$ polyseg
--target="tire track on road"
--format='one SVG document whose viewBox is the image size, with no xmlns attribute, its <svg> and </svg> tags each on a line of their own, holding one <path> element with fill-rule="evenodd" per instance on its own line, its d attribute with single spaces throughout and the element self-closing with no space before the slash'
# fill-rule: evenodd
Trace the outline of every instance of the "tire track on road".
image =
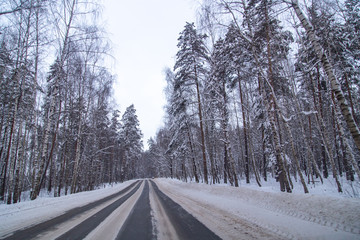
<svg viewBox="0 0 360 240">
<path fill-rule="evenodd" d="M 113 199 L 122 195 L 128 191 L 132 188 L 137 184 L 140 185 L 138 180 L 122 190 L 116 193 L 109 196 L 88 204 L 84 206 L 75 208 L 68 211 L 63 214 L 53 218 L 53 219 L 45 221 L 41 223 L 22 229 L 3 237 L 2 239 L 10 240 L 17 239 L 29 239 L 34 238 L 42 233 L 50 231 L 55 229 L 58 225 L 70 220 L 71 219 L 102 204 Z"/>
<path fill-rule="evenodd" d="M 161 191 L 155 183 L 151 180 L 152 187 L 154 191 L 157 196 L 173 226 L 179 239 L 196 240 L 200 240 L 204 239 L 209 240 L 214 239 L 222 239 L 209 229 L 202 223 L 185 210 L 177 203 L 175 202 Z"/>
<path fill-rule="evenodd" d="M 83 240 L 100 240 L 98 239 L 107 240 L 115 240 L 120 230 L 124 224 L 127 220 L 133 210 L 134 207 L 144 190 L 145 184 L 141 184 L 140 188 L 127 200 L 122 204 L 115 210 L 102 222 L 91 232 Z"/>
<path fill-rule="evenodd" d="M 139 188 L 141 184 L 142 183 L 138 183 L 135 188 L 134 188 L 129 192 L 119 199 L 117 200 L 113 203 L 107 206 L 95 214 L 85 220 L 56 239 L 60 240 L 75 239 L 82 239 L 84 238 L 103 221 L 115 210 L 135 193 Z"/>
<path fill-rule="evenodd" d="M 153 229 L 151 215 L 151 209 L 149 195 L 149 185 L 148 181 L 145 181 L 145 185 L 141 195 L 137 201 L 130 214 L 123 225 L 118 234 L 116 239 L 126 240 L 139 239 L 146 239 L 151 240 L 156 238 L 153 234 Z"/>
</svg>

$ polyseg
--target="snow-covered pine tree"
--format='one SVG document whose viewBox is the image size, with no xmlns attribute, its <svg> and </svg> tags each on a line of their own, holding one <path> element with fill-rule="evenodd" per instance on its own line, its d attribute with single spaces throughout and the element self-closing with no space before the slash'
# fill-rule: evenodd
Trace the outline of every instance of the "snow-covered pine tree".
<svg viewBox="0 0 360 240">
<path fill-rule="evenodd" d="M 196 182 L 199 182 L 199 170 L 196 151 L 195 148 L 195 143 L 193 129 L 196 125 L 194 115 L 191 111 L 191 104 L 194 94 L 192 90 L 184 86 L 181 79 L 174 77 L 167 78 L 168 84 L 170 88 L 168 99 L 168 104 L 167 109 L 170 138 L 166 152 L 166 154 L 170 159 L 174 158 L 180 160 L 182 166 L 185 169 L 186 163 L 186 159 L 190 159 L 190 174 L 191 178 L 194 177 Z M 186 169 L 182 172 L 183 178 L 186 174 Z"/>
<path fill-rule="evenodd" d="M 132 103 L 126 110 L 123 115 L 121 120 L 122 126 L 120 130 L 120 143 L 122 151 L 121 174 L 120 180 L 123 181 L 135 178 L 137 177 L 137 164 L 140 158 L 143 151 L 142 133 L 139 127 L 139 122 L 134 105 Z"/>
<path fill-rule="evenodd" d="M 321 63 L 321 65 L 327 77 L 331 87 L 332 91 L 334 91 L 336 99 L 336 103 L 339 105 L 341 112 L 353 139 L 358 150 L 360 149 L 360 131 L 351 112 L 347 102 L 341 89 L 339 81 L 335 74 L 333 65 L 330 60 L 328 53 L 324 49 L 319 42 L 315 31 L 313 27 L 300 8 L 297 0 L 292 0 L 291 5 L 295 12 L 303 28 L 304 28 L 318 59 Z M 340 192 L 341 188 L 338 183 L 338 189 Z"/>
<path fill-rule="evenodd" d="M 119 132 L 121 128 L 120 115 L 120 111 L 115 109 L 112 113 L 111 122 L 109 129 L 109 138 L 111 149 L 109 150 L 110 152 L 110 160 L 109 179 L 111 185 L 115 181 L 115 183 L 119 181 L 121 165 L 120 160 L 120 151 Z"/>
<path fill-rule="evenodd" d="M 223 163 L 224 165 L 224 182 L 227 182 L 227 179 L 229 179 L 230 183 L 238 187 L 238 179 L 236 169 L 235 160 L 234 160 L 231 148 L 229 134 L 229 121 L 230 117 L 229 110 L 228 81 L 231 61 L 225 51 L 225 43 L 223 39 L 219 39 L 214 46 L 213 52 L 211 56 L 211 76 L 207 82 L 208 87 L 208 91 L 212 99 L 208 100 L 215 103 L 218 110 L 218 115 L 220 120 L 220 124 L 223 136 L 222 143 L 223 141 L 224 157 Z"/>
<path fill-rule="evenodd" d="M 192 91 L 191 89 L 195 88 L 196 98 L 193 100 L 197 103 L 199 122 L 200 128 L 201 146 L 203 165 L 204 179 L 205 183 L 208 183 L 208 174 L 205 144 L 205 137 L 203 115 L 203 109 L 201 95 L 201 82 L 205 80 L 206 72 L 207 51 L 204 43 L 205 35 L 198 34 L 196 29 L 194 23 L 187 23 L 184 30 L 180 34 L 178 41 L 178 46 L 179 50 L 176 55 L 176 62 L 174 68 L 176 72 L 175 78 L 178 80 L 179 88 L 185 89 L 182 91 Z"/>
<path fill-rule="evenodd" d="M 281 74 L 283 71 L 281 62 L 285 59 L 288 53 L 290 44 L 293 40 L 289 31 L 284 31 L 280 25 L 280 23 L 276 18 L 276 12 L 275 12 L 277 1 L 253 0 L 248 1 L 243 1 L 244 5 L 245 17 L 245 25 L 247 26 L 252 43 L 251 50 L 253 59 L 256 59 L 256 65 L 259 71 L 260 83 L 262 87 L 262 98 L 264 99 L 265 107 L 269 117 L 269 122 L 271 127 L 274 146 L 274 154 L 276 159 L 277 177 L 279 181 L 281 190 L 291 192 L 291 179 L 287 171 L 288 167 L 284 154 L 284 150 L 282 146 L 281 119 L 283 110 L 277 100 L 277 96 L 286 96 L 289 91 L 289 85 L 285 77 Z"/>
</svg>

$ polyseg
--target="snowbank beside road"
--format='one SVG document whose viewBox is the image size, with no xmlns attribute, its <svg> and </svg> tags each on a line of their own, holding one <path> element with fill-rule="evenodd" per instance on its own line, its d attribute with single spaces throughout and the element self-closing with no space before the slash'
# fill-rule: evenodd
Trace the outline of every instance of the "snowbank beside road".
<svg viewBox="0 0 360 240">
<path fill-rule="evenodd" d="M 119 191 L 127 187 L 136 180 L 132 180 L 120 184 L 116 184 L 112 187 L 109 187 L 92 191 L 82 192 L 74 194 L 63 196 L 57 198 L 51 197 L 40 197 L 33 201 L 26 201 L 10 205 L 0 204 L 0 237 L 12 232 L 50 219 L 60 215 L 73 208 L 79 207 L 106 197 Z"/>
<path fill-rule="evenodd" d="M 224 185 L 211 185 L 192 183 L 185 183 L 177 180 L 161 179 L 156 179 L 159 188 L 190 212 L 202 221 L 207 224 L 210 229 L 215 228 L 215 233 L 224 238 L 233 238 L 228 233 L 234 232 L 235 237 L 238 233 L 233 228 L 240 228 L 244 221 L 249 225 L 258 226 L 266 229 L 285 238 L 316 239 L 360 239 L 360 199 L 354 199 L 331 196 L 324 196 L 313 194 L 309 194 L 272 192 L 267 189 L 263 192 L 261 188 L 254 189 L 246 187 L 241 187 L 237 188 Z M 224 226 L 220 226 L 222 221 L 228 221 Z M 226 215 L 228 217 L 221 219 L 222 215 Z M 254 235 L 254 239 L 262 237 Z M 219 222 L 213 219 L 219 217 Z M 264 240 L 270 237 L 263 236 Z M 218 210 L 219 214 L 215 215 Z"/>
</svg>

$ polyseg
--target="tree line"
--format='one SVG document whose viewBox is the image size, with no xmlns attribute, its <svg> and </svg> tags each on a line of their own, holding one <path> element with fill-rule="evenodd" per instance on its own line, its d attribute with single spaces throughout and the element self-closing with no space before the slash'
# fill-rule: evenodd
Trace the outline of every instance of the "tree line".
<svg viewBox="0 0 360 240">
<path fill-rule="evenodd" d="M 360 134 L 359 130 L 360 112 L 360 0 L 332 1 L 308 1 L 304 4 L 297 1 L 269 0 L 204 0 L 199 15 L 199 29 L 192 23 L 187 23 L 178 40 L 178 49 L 174 68 L 166 70 L 166 95 L 167 99 L 165 124 L 149 142 L 148 158 L 153 163 L 148 170 L 150 175 L 214 183 L 226 182 L 238 187 L 240 178 L 247 182 L 256 181 L 259 186 L 270 178 L 275 178 L 279 183 L 281 191 L 291 192 L 295 181 L 300 180 L 305 193 L 309 192 L 308 185 L 330 177 L 334 178 L 339 192 L 343 192 L 340 177 L 353 181 L 360 178 Z"/>
<path fill-rule="evenodd" d="M 120 119 L 120 112 L 116 110 L 112 93 L 113 83 L 115 78 L 106 67 L 110 50 L 106 35 L 99 23 L 99 6 L 96 1 L 60 0 L 46 0 L 12 1 L 3 0 L 0 4 L 0 166 L 0 200 L 9 204 L 28 198 L 36 199 L 42 190 L 57 196 L 93 189 L 103 184 L 116 182 L 134 178 L 141 174 L 135 164 L 141 161 L 142 147 L 142 136 L 134 105 L 129 106 Z"/>
</svg>

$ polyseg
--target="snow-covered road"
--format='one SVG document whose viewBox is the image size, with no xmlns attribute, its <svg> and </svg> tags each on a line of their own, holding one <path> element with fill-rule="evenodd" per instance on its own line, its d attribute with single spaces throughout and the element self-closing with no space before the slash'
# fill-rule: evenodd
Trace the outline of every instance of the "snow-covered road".
<svg viewBox="0 0 360 240">
<path fill-rule="evenodd" d="M 360 239 L 360 200 L 326 196 L 281 193 L 261 191 L 244 187 L 236 188 L 224 185 L 211 185 L 191 183 L 184 183 L 180 181 L 167 179 L 157 179 L 149 181 L 131 181 L 120 184 L 113 187 L 56 198 L 40 198 L 34 201 L 24 202 L 13 205 L 0 205 L 0 239 L 144 239 L 296 239 Z"/>
<path fill-rule="evenodd" d="M 107 197 L 73 208 L 68 208 L 64 206 L 67 204 L 73 205 L 78 199 L 75 197 L 70 197 L 68 201 L 62 201 L 61 205 L 52 200 L 42 205 L 34 204 L 28 204 L 24 208 L 20 202 L 18 209 L 10 207 L 0 215 L 0 220 L 2 224 L 0 228 L 0 239 L 7 239 L 120 239 L 215 239 L 220 239 L 214 233 L 159 190 L 156 184 L 151 181 L 151 187 L 148 180 L 140 180 L 122 188 L 118 189 Z M 158 228 L 158 223 L 163 223 L 162 218 L 167 219 L 166 224 L 170 229 L 174 229 L 171 235 L 165 236 L 162 229 L 166 228 L 162 227 Z M 150 202 L 150 192 L 151 194 L 151 199 L 157 199 L 157 205 L 152 207 L 153 202 Z M 64 211 L 53 211 L 56 213 L 51 214 L 54 207 L 62 208 Z M 162 214 L 153 214 L 158 209 L 162 209 Z M 35 212 L 42 212 L 43 216 L 40 215 Z M 93 191 L 94 196 L 99 191 Z M 81 194 L 79 194 L 79 198 L 82 199 Z M 29 206 L 33 205 L 33 209 Z M 22 212 L 26 212 L 23 216 Z"/>
<path fill-rule="evenodd" d="M 297 194 L 266 192 L 243 187 L 237 188 L 232 187 L 191 183 L 185 183 L 177 180 L 157 179 L 156 182 L 161 190 L 198 219 L 222 239 L 360 239 L 360 199 L 349 199 L 337 197 Z"/>
</svg>

